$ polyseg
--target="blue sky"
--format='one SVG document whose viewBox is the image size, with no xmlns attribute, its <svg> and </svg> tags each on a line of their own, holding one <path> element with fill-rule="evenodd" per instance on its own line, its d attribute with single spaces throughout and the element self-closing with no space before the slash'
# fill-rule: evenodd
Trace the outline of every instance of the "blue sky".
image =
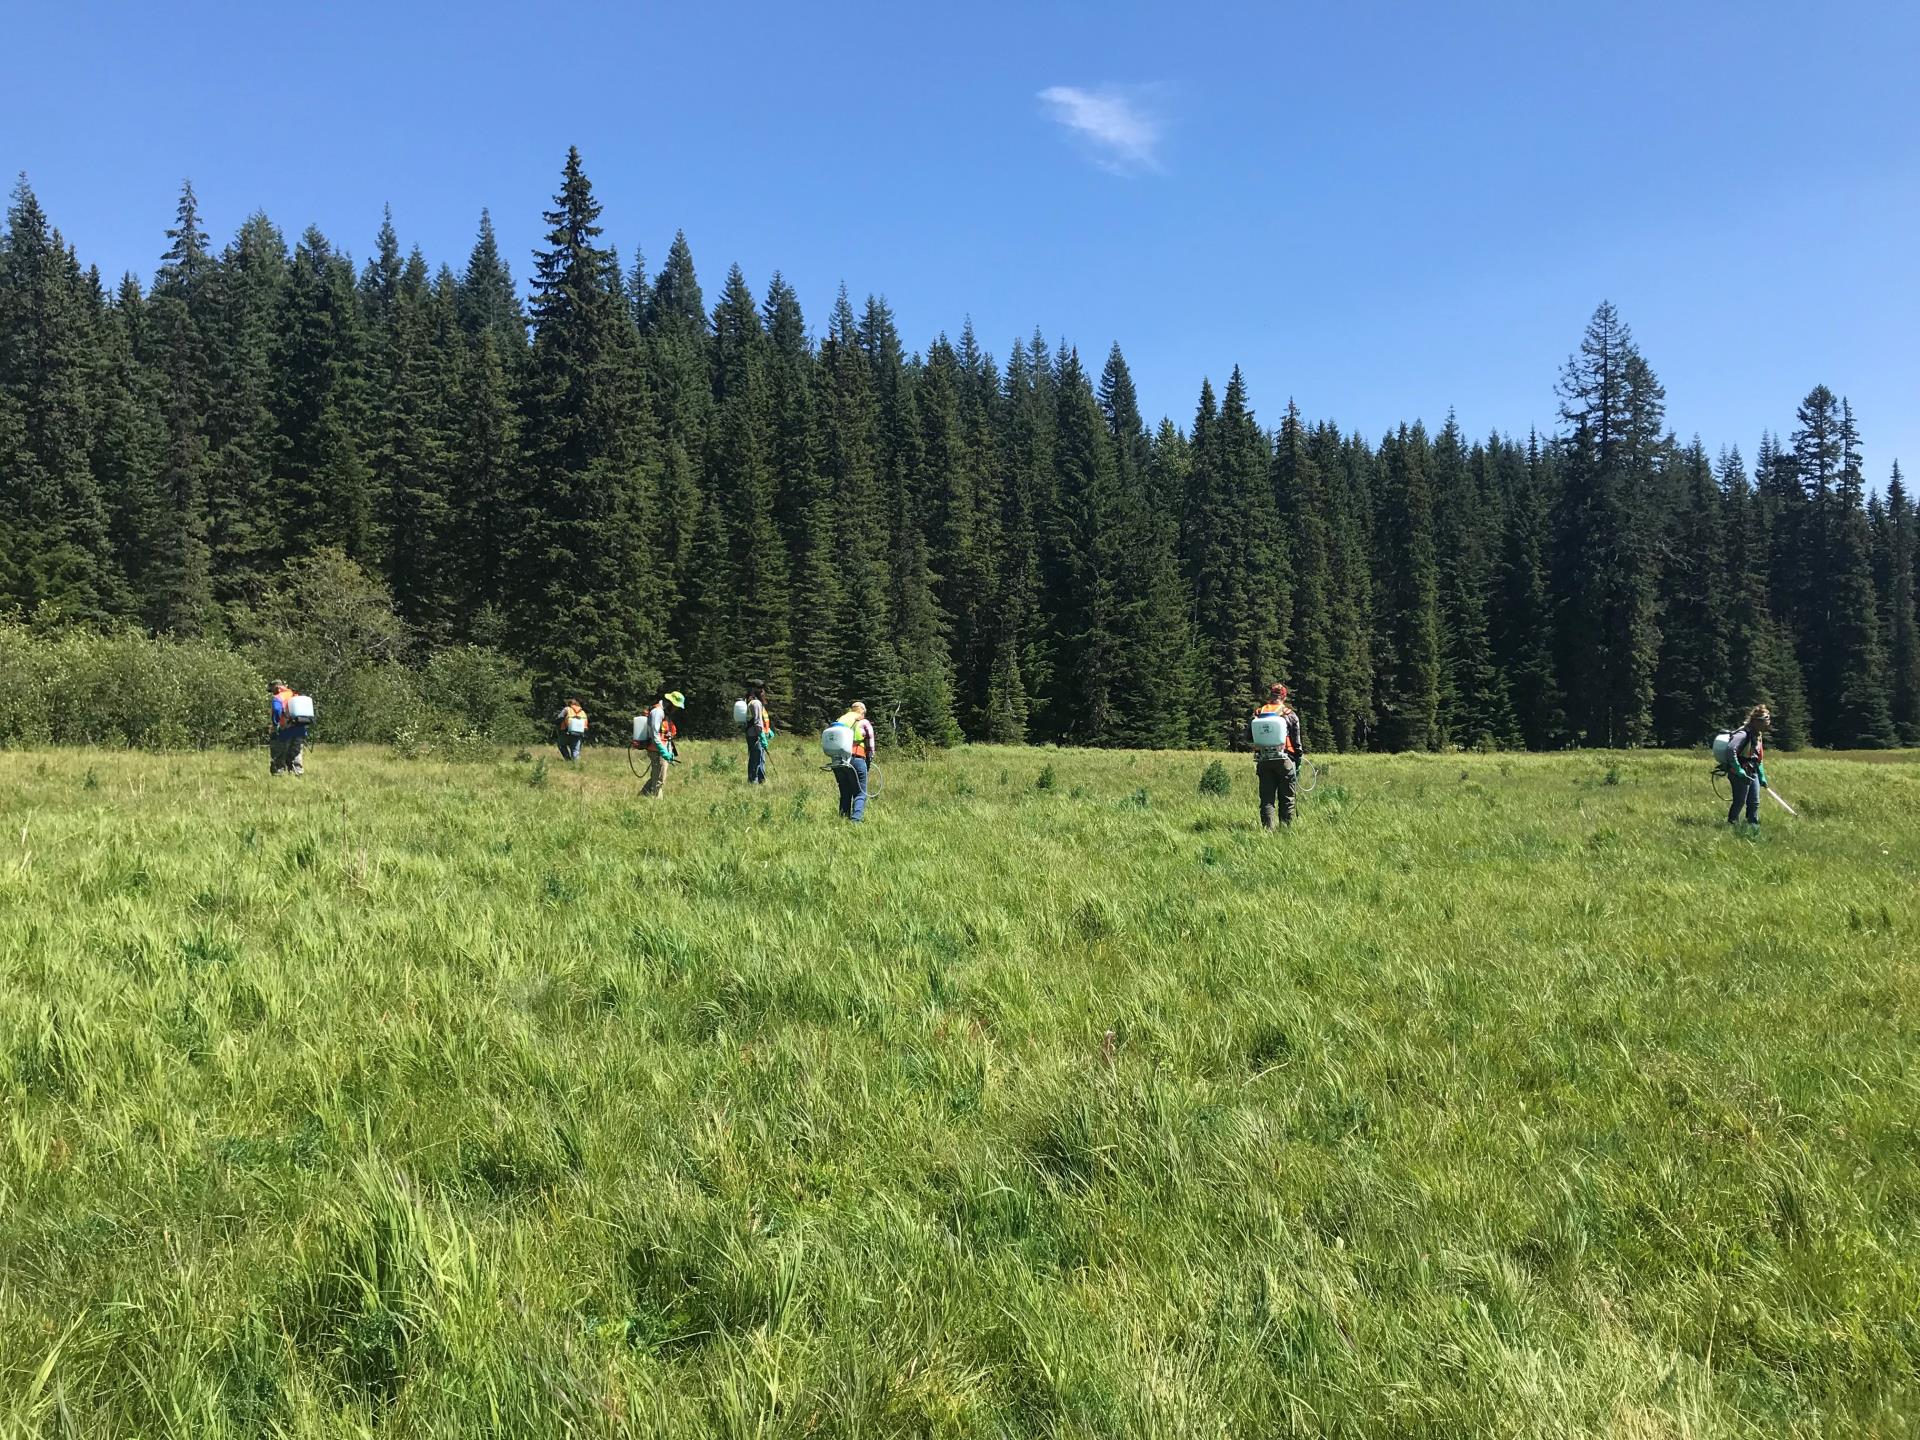
<svg viewBox="0 0 1920 1440">
<path fill-rule="evenodd" d="M 1242 364 L 1263 422 L 1296 397 L 1306 413 L 1366 431 L 1455 408 L 1469 432 L 1554 425 L 1553 378 L 1597 300 L 1617 303 L 1665 385 L 1674 428 L 1751 454 L 1762 427 L 1791 430 L 1797 400 L 1818 381 L 1852 398 L 1876 485 L 1894 457 L 1920 468 L 1920 112 L 1913 103 L 1920 6 L 1887 4 L 1374 5 L 538 6 L 474 0 L 458 5 L 45 5 L 3 0 L 0 168 L 23 171 L 84 260 L 150 275 L 182 176 L 192 177 L 217 240 L 262 208 L 292 237 L 310 221 L 363 257 L 389 201 L 404 241 L 458 265 L 485 204 L 522 281 L 567 145 L 579 144 L 620 250 L 659 262 L 676 226 L 685 228 L 710 299 L 735 260 L 758 291 L 782 267 L 818 327 L 839 283 L 888 296 L 912 347 L 969 316 L 996 355 L 1037 324 L 1098 362 L 1115 338 L 1128 354 L 1147 413 L 1189 421 L 1200 382 Z"/>
</svg>

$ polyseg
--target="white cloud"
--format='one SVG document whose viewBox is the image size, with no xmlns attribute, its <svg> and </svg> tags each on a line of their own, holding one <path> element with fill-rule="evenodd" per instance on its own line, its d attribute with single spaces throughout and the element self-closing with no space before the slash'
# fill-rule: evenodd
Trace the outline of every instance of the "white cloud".
<svg viewBox="0 0 1920 1440">
<path fill-rule="evenodd" d="M 1149 90 L 1108 86 L 1095 89 L 1055 85 L 1038 92 L 1051 117 L 1081 140 L 1101 167 L 1119 175 L 1160 170 L 1159 148 L 1164 128 L 1161 118 L 1146 104 Z"/>
</svg>

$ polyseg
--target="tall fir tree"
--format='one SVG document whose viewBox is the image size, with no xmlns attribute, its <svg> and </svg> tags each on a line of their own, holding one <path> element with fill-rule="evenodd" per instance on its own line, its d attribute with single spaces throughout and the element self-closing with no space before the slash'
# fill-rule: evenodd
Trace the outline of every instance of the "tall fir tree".
<svg viewBox="0 0 1920 1440">
<path fill-rule="evenodd" d="M 1865 484 L 1856 425 L 1849 405 L 1842 400 L 1832 432 L 1834 467 L 1831 490 L 1818 489 L 1813 500 L 1823 518 L 1819 528 L 1825 544 L 1826 564 L 1822 567 L 1824 608 L 1817 623 L 1816 739 L 1828 746 L 1881 748 L 1895 743 L 1889 682 L 1872 574 L 1871 542 L 1865 506 Z M 1805 464 L 1801 441 L 1815 442 L 1804 432 L 1796 437 L 1796 458 Z M 1810 485 L 1815 477 L 1802 470 Z"/>
<path fill-rule="evenodd" d="M 1697 436 L 1678 464 L 1681 487 L 1671 519 L 1661 577 L 1661 652 L 1655 680 L 1655 734 L 1661 744 L 1685 746 L 1712 732 L 1730 708 L 1730 619 L 1722 548 L 1724 500 L 1703 446 Z"/>
<path fill-rule="evenodd" d="M 366 458 L 366 332 L 351 266 L 318 230 L 310 227 L 297 245 L 288 280 L 277 367 L 282 383 L 278 468 L 282 555 L 303 555 L 331 546 L 365 566 L 378 564 L 373 485 Z"/>
<path fill-rule="evenodd" d="M 1529 749 L 1545 749 L 1564 743 L 1567 724 L 1555 659 L 1555 628 L 1549 564 L 1552 542 L 1550 527 L 1552 480 L 1549 456 L 1542 451 L 1537 433 L 1530 433 L 1524 458 L 1513 444 L 1490 439 L 1488 448 L 1501 490 L 1501 551 L 1496 581 L 1493 643 L 1508 689 L 1520 739 Z"/>
<path fill-rule="evenodd" d="M 591 709 L 615 713 L 637 706 L 660 683 L 670 609 L 649 542 L 651 416 L 633 353 L 635 340 L 611 250 L 598 246 L 600 209 L 576 148 L 570 149 L 547 225 L 546 245 L 535 257 L 532 349 L 527 366 L 523 446 L 533 487 L 516 564 L 520 630 L 548 702 L 574 693 Z"/>
<path fill-rule="evenodd" d="M 1590 320 L 1577 353 L 1565 365 L 1560 382 L 1561 416 L 1570 428 L 1561 448 L 1559 504 L 1555 518 L 1556 574 L 1562 620 L 1560 664 L 1572 727 L 1589 745 L 1614 746 L 1646 744 L 1653 735 L 1653 677 L 1658 658 L 1657 581 L 1652 503 L 1665 394 L 1612 304 L 1602 302 Z"/>
<path fill-rule="evenodd" d="M 244 612 L 262 601 L 276 558 L 288 551 L 281 502 L 284 479 L 276 470 L 280 447 L 279 405 L 283 390 L 276 363 L 278 338 L 286 316 L 289 260 L 283 236 L 263 214 L 251 215 L 222 254 L 209 281 L 210 392 L 207 431 L 210 454 L 206 496 L 207 538 L 214 597 L 229 613 Z"/>
<path fill-rule="evenodd" d="M 1210 743 L 1231 746 L 1246 744 L 1246 722 L 1266 685 L 1284 675 L 1285 637 L 1290 625 L 1289 588 L 1270 475 L 1271 449 L 1249 406 L 1244 378 L 1236 365 L 1215 417 L 1210 389 L 1204 388 L 1195 428 L 1193 464 L 1183 528 L 1184 562 L 1194 594 L 1197 638 L 1207 660 L 1206 737 Z"/>
<path fill-rule="evenodd" d="M 1278 432 L 1273 467 L 1273 484 L 1279 521 L 1290 541 L 1291 579 L 1291 629 L 1288 647 L 1292 700 L 1308 736 L 1323 740 L 1331 734 L 1336 639 L 1333 567 L 1337 519 L 1323 472 L 1313 452 L 1298 407 L 1290 400 Z"/>
<path fill-rule="evenodd" d="M 1374 640 L 1379 744 L 1388 750 L 1425 750 L 1441 743 L 1440 706 L 1444 658 L 1439 571 L 1435 548 L 1429 442 L 1423 427 L 1417 424 L 1386 436 L 1379 447 L 1381 490 L 1376 515 L 1376 602 Z"/>
<path fill-rule="evenodd" d="M 1897 461 L 1893 467 L 1885 495 L 1888 535 L 1887 640 L 1891 718 L 1899 743 L 1910 746 L 1920 744 L 1920 611 L 1916 611 L 1916 591 L 1920 589 L 1920 526 Z"/>
<path fill-rule="evenodd" d="M 1432 481 L 1443 634 L 1441 733 L 1450 743 L 1479 749 L 1509 743 L 1514 729 L 1505 680 L 1494 659 L 1487 606 L 1494 580 L 1497 504 L 1488 481 L 1485 451 L 1470 452 L 1456 418 L 1451 412 L 1433 447 Z"/>
<path fill-rule="evenodd" d="M 104 301 L 46 215 L 23 177 L 15 187 L 0 248 L 0 517 L 0 542 L 7 551 L 5 596 L 28 614 L 83 623 L 99 623 L 126 612 L 131 602 L 114 559 L 108 513 L 94 474 L 96 327 L 104 320 Z"/>
</svg>

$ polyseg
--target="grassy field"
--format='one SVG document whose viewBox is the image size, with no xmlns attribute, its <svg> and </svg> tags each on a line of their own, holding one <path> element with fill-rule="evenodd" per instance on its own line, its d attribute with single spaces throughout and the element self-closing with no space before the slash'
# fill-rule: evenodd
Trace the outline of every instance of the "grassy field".
<svg viewBox="0 0 1920 1440">
<path fill-rule="evenodd" d="M 1920 763 L 1778 756 L 1771 771 L 1804 819 L 1769 808 L 1757 837 L 1729 835 L 1698 756 L 1337 758 L 1290 834 L 1258 832 L 1250 761 L 1229 758 L 1230 795 L 1199 792 L 1208 756 L 976 750 L 888 765 L 870 824 L 845 828 L 809 744 L 783 741 L 768 791 L 749 794 L 736 746 L 692 745 L 663 802 L 641 802 L 622 753 L 449 764 L 320 747 L 302 781 L 269 781 L 261 754 L 0 753 L 0 1435 L 67 1436 L 409 1435 L 1688 1436 L 1913 1434 L 1920 1388 Z"/>
</svg>

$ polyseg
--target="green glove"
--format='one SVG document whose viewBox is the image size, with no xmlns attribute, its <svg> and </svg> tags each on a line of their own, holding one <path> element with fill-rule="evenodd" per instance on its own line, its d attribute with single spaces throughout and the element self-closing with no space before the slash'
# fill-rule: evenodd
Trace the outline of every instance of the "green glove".
<svg viewBox="0 0 1920 1440">
<path fill-rule="evenodd" d="M 1767 788 L 1768 783 L 1763 763 L 1757 766 L 1758 782 L 1762 788 Z"/>
</svg>

